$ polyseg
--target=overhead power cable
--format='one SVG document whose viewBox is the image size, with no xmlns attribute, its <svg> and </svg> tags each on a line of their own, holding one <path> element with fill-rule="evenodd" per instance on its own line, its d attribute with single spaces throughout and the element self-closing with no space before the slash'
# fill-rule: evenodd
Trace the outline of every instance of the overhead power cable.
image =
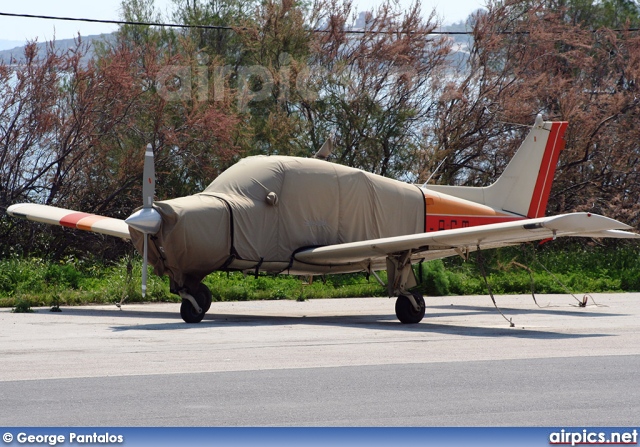
<svg viewBox="0 0 640 447">
<path fill-rule="evenodd" d="M 139 26 L 151 26 L 173 28 L 194 29 L 217 30 L 232 31 L 238 29 L 247 29 L 242 27 L 236 27 L 225 25 L 208 25 L 186 24 L 147 22 L 118 20 L 95 19 L 40 15 L 9 13 L 0 12 L 0 16 L 24 18 L 82 22 L 107 24 Z M 412 31 L 411 34 L 461 35 L 473 35 L 472 31 L 448 31 L 433 30 L 429 31 L 421 32 Z M 399 31 L 382 31 L 355 29 L 348 29 L 342 31 L 347 34 L 363 34 L 367 33 L 380 34 L 386 34 L 398 32 Z M 527 31 L 501 31 L 497 34 L 505 34 L 503 35 L 516 34 L 525 35 L 530 33 Z M 635 32 L 640 31 L 640 28 L 630 28 L 628 29 L 616 29 L 610 30 L 616 32 Z M 313 29 L 312 32 L 321 33 L 331 32 L 331 30 L 323 29 Z M 599 30 L 592 30 L 593 33 Z"/>
<path fill-rule="evenodd" d="M 221 25 L 207 25 L 187 24 L 165 23 L 116 20 L 81 18 L 54 16 L 25 14 L 9 13 L 0 12 L 0 16 L 24 18 L 82 22 L 121 25 L 142 26 L 152 26 L 172 28 L 197 29 L 233 31 L 235 29 L 245 29 L 241 27 L 237 27 Z M 426 34 L 461 35 L 471 35 L 473 32 L 459 31 L 431 31 Z M 378 32 L 370 30 L 344 30 L 345 33 L 350 34 L 379 33 L 389 33 L 389 31 Z M 329 32 L 330 30 L 315 29 L 311 31 L 318 33 Z"/>
<path fill-rule="evenodd" d="M 233 30 L 234 28 L 230 26 L 202 25 L 171 24 L 167 23 L 141 22 L 131 21 L 115 20 L 80 18 L 53 16 L 25 14 L 9 13 L 0 12 L 0 16 L 39 19 L 43 19 L 65 21 L 71 21 L 95 23 L 107 24 L 124 25 L 147 26 L 172 27 L 177 28 L 190 28 L 213 29 Z"/>
</svg>

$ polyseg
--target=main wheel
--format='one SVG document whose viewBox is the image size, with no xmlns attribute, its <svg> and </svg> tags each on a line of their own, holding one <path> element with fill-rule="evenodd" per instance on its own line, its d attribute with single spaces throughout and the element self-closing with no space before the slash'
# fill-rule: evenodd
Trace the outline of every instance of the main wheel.
<svg viewBox="0 0 640 447">
<path fill-rule="evenodd" d="M 395 309 L 396 315 L 399 321 L 404 324 L 415 324 L 420 322 L 423 318 L 425 314 L 426 307 L 424 299 L 421 294 L 413 293 L 414 298 L 419 307 L 418 311 L 415 309 L 411 301 L 407 296 L 401 295 L 396 299 Z"/>
<path fill-rule="evenodd" d="M 193 296 L 197 299 L 196 300 L 200 305 L 205 313 L 209 311 L 212 303 L 212 296 L 211 292 L 205 284 L 199 282 L 198 288 Z"/>
<path fill-rule="evenodd" d="M 201 283 L 200 282 L 195 290 L 191 294 L 194 298 L 202 310 L 199 314 L 197 311 L 189 300 L 183 300 L 180 309 L 180 314 L 183 320 L 188 323 L 199 323 L 203 318 L 206 312 L 210 309 L 212 301 L 212 295 L 208 287 Z"/>
</svg>

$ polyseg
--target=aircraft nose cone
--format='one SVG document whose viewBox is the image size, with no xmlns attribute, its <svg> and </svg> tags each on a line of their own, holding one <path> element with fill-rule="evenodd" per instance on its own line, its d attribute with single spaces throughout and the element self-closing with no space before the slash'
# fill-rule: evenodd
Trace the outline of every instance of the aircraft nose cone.
<svg viewBox="0 0 640 447">
<path fill-rule="evenodd" d="M 162 221 L 161 215 L 154 208 L 143 208 L 134 213 L 125 220 L 126 223 L 133 228 L 145 234 L 156 234 L 160 228 Z"/>
</svg>

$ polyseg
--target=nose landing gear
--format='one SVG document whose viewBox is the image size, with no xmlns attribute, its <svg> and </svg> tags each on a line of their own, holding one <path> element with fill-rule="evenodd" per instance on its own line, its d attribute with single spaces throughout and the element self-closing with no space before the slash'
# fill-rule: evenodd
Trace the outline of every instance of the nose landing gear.
<svg viewBox="0 0 640 447">
<path fill-rule="evenodd" d="M 200 282 L 194 291 L 184 289 L 180 291 L 179 295 L 183 298 L 180 310 L 180 314 L 183 320 L 187 323 L 199 323 L 203 318 L 205 314 L 210 308 L 212 301 L 212 295 L 208 287 L 201 283 Z"/>
</svg>

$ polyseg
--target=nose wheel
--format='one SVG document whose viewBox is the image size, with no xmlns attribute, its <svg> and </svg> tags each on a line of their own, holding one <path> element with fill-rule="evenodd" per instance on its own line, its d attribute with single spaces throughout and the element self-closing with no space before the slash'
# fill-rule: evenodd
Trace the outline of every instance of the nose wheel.
<svg viewBox="0 0 640 447">
<path fill-rule="evenodd" d="M 194 291 L 181 291 L 180 295 L 183 297 L 182 303 L 180 309 L 180 314 L 183 320 L 187 323 L 199 323 L 203 318 L 205 314 L 210 308 L 212 301 L 212 295 L 208 287 L 201 283 L 200 282 Z"/>
<path fill-rule="evenodd" d="M 423 296 L 417 293 L 412 293 L 410 297 L 403 295 L 398 296 L 395 306 L 396 315 L 399 321 L 404 324 L 415 324 L 420 322 L 424 318 L 426 307 Z"/>
</svg>

